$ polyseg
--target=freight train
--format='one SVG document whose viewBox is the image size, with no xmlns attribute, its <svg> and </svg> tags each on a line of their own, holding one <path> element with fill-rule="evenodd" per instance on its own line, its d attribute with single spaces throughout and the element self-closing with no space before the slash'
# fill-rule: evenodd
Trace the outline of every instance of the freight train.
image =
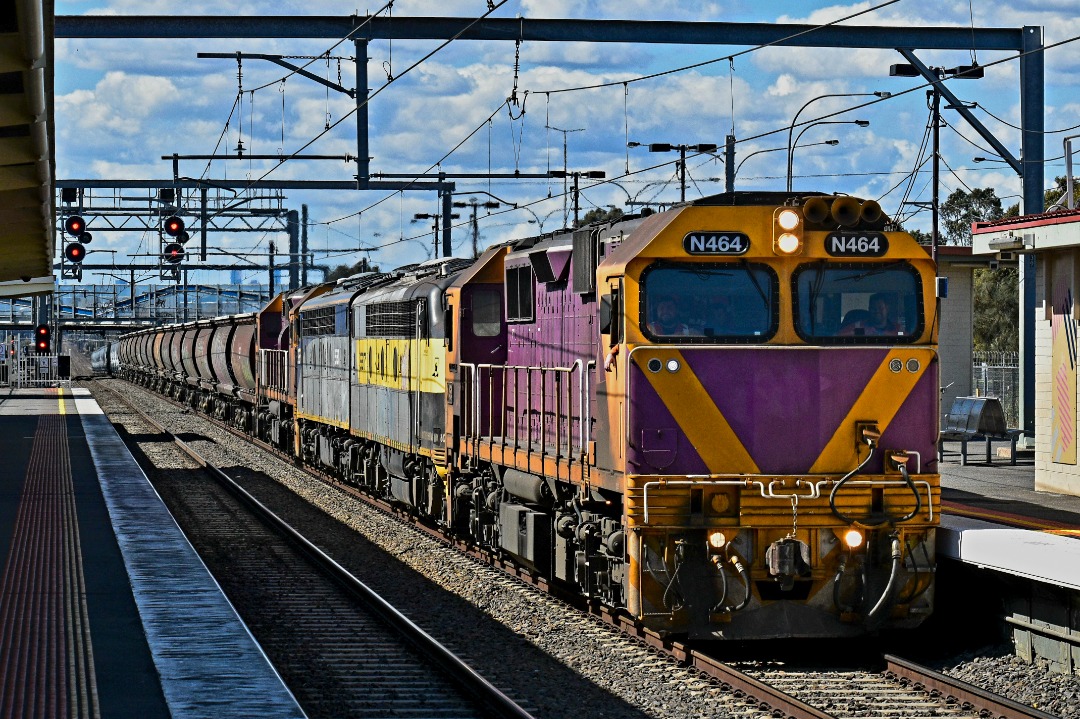
<svg viewBox="0 0 1080 719">
<path fill-rule="evenodd" d="M 693 638 L 837 637 L 918 625 L 932 612 L 939 488 L 934 451 L 938 425 L 937 270 L 927 251 L 883 214 L 877 203 L 834 194 L 724 193 L 677 207 L 493 246 L 475 260 L 443 259 L 282 293 L 259 312 L 135 332 L 121 339 L 118 355 L 124 377 L 184 402 L 431 522 L 453 535 L 531 568 L 552 583 L 622 611 L 646 628 Z"/>
</svg>

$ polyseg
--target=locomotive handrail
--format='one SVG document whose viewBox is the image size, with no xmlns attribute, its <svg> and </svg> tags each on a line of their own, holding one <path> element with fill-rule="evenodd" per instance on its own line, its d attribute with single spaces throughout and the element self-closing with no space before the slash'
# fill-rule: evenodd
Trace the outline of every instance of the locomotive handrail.
<svg viewBox="0 0 1080 719">
<path fill-rule="evenodd" d="M 774 478 L 766 485 L 764 477 L 757 479 L 760 475 L 747 475 L 742 479 L 720 479 L 721 475 L 687 475 L 688 479 L 682 480 L 659 479 L 643 483 L 644 523 L 649 523 L 649 487 L 686 486 L 741 486 L 748 488 L 757 487 L 763 498 L 780 499 L 789 499 L 793 496 L 812 499 L 820 498 L 822 486 L 837 480 L 833 479 L 823 479 L 814 484 L 808 480 L 797 479 L 796 487 L 805 482 L 812 488 L 811 494 L 807 495 L 786 494 L 782 495 L 773 493 L 772 487 L 776 482 L 784 481 Z M 907 483 L 902 480 L 883 479 L 874 480 L 860 480 L 847 482 L 851 486 L 879 486 L 898 485 L 906 487 Z M 913 480 L 913 483 L 925 488 L 927 495 L 928 521 L 933 521 L 934 517 L 932 498 L 932 488 L 928 480 Z"/>
<path fill-rule="evenodd" d="M 906 488 L 908 483 L 901 479 L 893 480 L 882 480 L 861 480 L 849 481 L 845 484 L 852 486 L 899 485 Z M 933 521 L 934 517 L 932 498 L 932 488 L 928 480 L 912 480 L 912 484 L 925 487 L 927 496 L 928 521 Z M 821 486 L 830 482 L 834 483 L 838 480 L 832 479 L 820 480 L 817 484 L 819 493 L 821 490 Z"/>
<path fill-rule="evenodd" d="M 289 368 L 287 360 L 288 350 L 280 350 L 257 348 L 258 372 L 258 387 L 260 391 L 265 388 L 286 391 L 288 384 L 288 374 Z"/>
<path fill-rule="evenodd" d="M 649 523 L 649 511 L 648 494 L 650 486 L 658 487 L 673 486 L 741 486 L 748 487 L 755 481 L 748 477 L 742 480 L 726 479 L 708 479 L 711 475 L 701 475 L 700 478 L 681 480 L 671 480 L 663 479 L 647 482 L 643 485 L 644 523 Z"/>
<path fill-rule="evenodd" d="M 584 453 L 587 446 L 588 412 L 592 410 L 589 404 L 586 364 L 579 358 L 570 366 L 547 367 L 536 365 L 515 365 L 488 363 L 459 363 L 466 376 L 462 391 L 472 395 L 463 399 L 463 406 L 467 406 L 472 416 L 467 419 L 466 426 L 471 446 L 477 450 L 483 436 L 481 426 L 482 408 L 482 394 L 480 387 L 482 373 L 487 369 L 489 379 L 493 379 L 498 371 L 502 373 L 501 426 L 501 446 L 507 446 L 506 417 L 508 378 L 513 372 L 516 395 L 520 393 L 519 373 L 525 372 L 525 397 L 533 396 L 533 373 L 540 373 L 540 412 L 541 418 L 540 457 L 546 456 L 548 448 L 543 430 L 543 419 L 547 412 L 546 384 L 547 374 L 555 375 L 557 384 L 560 376 L 564 374 L 570 377 L 576 372 L 579 378 L 578 387 L 577 408 L 579 416 L 578 448 Z M 567 459 L 571 464 L 574 460 L 573 414 L 568 407 L 566 435 Z M 561 402 L 563 394 L 557 389 L 554 432 L 556 454 L 563 447 L 558 424 L 562 414 Z M 489 387 L 489 422 L 494 423 L 495 402 L 494 387 Z M 528 452 L 533 453 L 532 421 L 527 424 L 525 440 Z M 519 433 L 515 425 L 513 444 L 515 450 L 519 448 Z"/>
</svg>

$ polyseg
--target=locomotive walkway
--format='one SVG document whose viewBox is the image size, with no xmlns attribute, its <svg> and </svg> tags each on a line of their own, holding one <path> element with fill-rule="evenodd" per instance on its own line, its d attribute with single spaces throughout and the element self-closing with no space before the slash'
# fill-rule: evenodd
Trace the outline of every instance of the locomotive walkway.
<svg viewBox="0 0 1080 719">
<path fill-rule="evenodd" d="M 0 557 L 4 562 L 0 583 L 0 717 L 95 719 L 102 717 L 218 717 L 223 716 L 300 717 L 304 715 L 230 605 L 87 390 L 57 389 L 0 390 L 0 446 L 5 480 L 0 487 Z"/>
</svg>

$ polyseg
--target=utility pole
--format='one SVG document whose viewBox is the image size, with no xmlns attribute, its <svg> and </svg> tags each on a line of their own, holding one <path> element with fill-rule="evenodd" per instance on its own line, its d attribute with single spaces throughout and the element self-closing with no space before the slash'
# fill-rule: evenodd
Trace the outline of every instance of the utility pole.
<svg viewBox="0 0 1080 719">
<path fill-rule="evenodd" d="M 568 194 L 567 178 L 569 177 L 568 168 L 567 133 L 584 131 L 586 128 L 567 129 L 563 129 L 545 124 L 545 129 L 554 130 L 563 133 L 563 165 L 562 176 L 564 180 L 563 187 L 563 227 L 566 227 L 568 222 L 568 207 L 567 202 L 568 198 Z M 558 176 L 553 173 L 552 176 Z"/>
<path fill-rule="evenodd" d="M 414 215 L 412 222 L 427 219 L 434 221 L 433 228 L 434 232 L 433 253 L 433 258 L 437 260 L 440 256 L 440 214 L 418 213 Z M 444 224 L 448 232 L 451 219 L 457 219 L 461 216 L 455 213 L 447 215 Z M 445 257 L 451 256 L 449 241 L 444 238 L 442 243 Z"/>
<path fill-rule="evenodd" d="M 591 170 L 589 171 L 576 171 L 568 173 L 564 171 L 551 171 L 550 175 L 553 177 L 561 177 L 565 178 L 569 175 L 573 181 L 573 188 L 572 192 L 574 209 L 574 223 L 573 227 L 577 227 L 579 223 L 579 181 L 582 176 L 591 179 L 604 179 L 607 174 L 603 171 Z"/>
<path fill-rule="evenodd" d="M 453 202 L 453 207 L 462 208 L 471 208 L 470 222 L 472 246 L 472 257 L 476 258 L 480 256 L 479 245 L 478 208 L 483 207 L 489 209 L 496 209 L 502 206 L 500 203 L 495 201 L 487 201 L 480 203 L 475 197 L 471 197 L 468 202 Z"/>
<path fill-rule="evenodd" d="M 687 151 L 706 153 L 714 153 L 717 149 L 717 145 L 713 143 L 701 143 L 693 145 L 662 143 L 648 143 L 647 146 L 650 152 L 662 152 L 679 151 L 680 159 L 677 163 L 680 181 L 680 202 L 685 202 L 686 192 L 686 155 Z M 627 143 L 627 147 L 639 147 L 646 143 L 632 141 Z M 729 136 L 729 147 L 733 156 L 734 137 Z"/>
<path fill-rule="evenodd" d="M 931 257 L 936 263 L 939 241 L 939 191 L 940 187 L 939 176 L 940 154 L 940 94 L 936 84 L 932 90 L 927 91 L 927 96 L 932 95 L 932 120 L 933 126 L 932 130 L 933 136 L 932 140 L 933 148 L 932 186 L 932 222 L 931 245 Z M 943 74 L 939 68 L 933 68 L 940 78 Z"/>
</svg>

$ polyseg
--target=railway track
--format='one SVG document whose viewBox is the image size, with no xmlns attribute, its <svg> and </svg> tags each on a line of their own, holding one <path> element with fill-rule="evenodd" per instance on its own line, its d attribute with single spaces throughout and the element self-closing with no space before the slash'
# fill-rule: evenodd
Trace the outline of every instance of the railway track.
<svg viewBox="0 0 1080 719">
<path fill-rule="evenodd" d="M 926 719 L 946 717 L 979 717 L 983 719 L 1055 719 L 1054 715 L 1018 703 L 896 656 L 885 655 L 884 660 L 886 667 L 884 671 L 825 671 L 819 668 L 800 670 L 782 666 L 756 670 L 752 672 L 758 679 L 795 695 L 823 711 L 824 715 L 840 719 L 854 719 L 858 717 L 895 717 L 899 719 Z"/>
<path fill-rule="evenodd" d="M 511 717 L 531 719 L 529 714 L 460 659 L 269 510 L 229 476 L 114 390 L 95 382 L 129 410 L 150 433 L 167 438 L 189 458 L 190 471 L 170 470 L 185 485 L 183 506 L 171 506 L 185 532 L 223 585 L 245 586 L 241 602 L 233 601 L 310 717 Z M 213 479 L 199 482 L 200 472 Z"/>
<path fill-rule="evenodd" d="M 641 629 L 621 615 L 571 596 L 562 596 L 562 601 L 590 613 L 669 658 L 710 678 L 714 687 L 734 697 L 744 710 L 738 716 L 792 717 L 796 719 L 841 719 L 872 716 L 917 719 L 921 717 L 989 717 L 1045 719 L 1052 716 L 893 657 L 887 658 L 888 668 L 884 671 L 833 671 L 820 668 L 804 671 L 788 668 L 739 670 L 690 646 Z M 302 468 L 307 474 L 391 513 L 400 521 L 407 522 L 445 542 L 446 538 L 415 522 L 386 504 L 309 468 Z M 549 590 L 543 578 L 533 576 L 521 568 L 461 545 L 473 558 L 504 570 L 533 585 Z M 198 417 L 295 465 L 292 458 L 229 427 L 202 415 Z M 152 395 L 175 406 L 187 407 L 181 403 Z"/>
</svg>

